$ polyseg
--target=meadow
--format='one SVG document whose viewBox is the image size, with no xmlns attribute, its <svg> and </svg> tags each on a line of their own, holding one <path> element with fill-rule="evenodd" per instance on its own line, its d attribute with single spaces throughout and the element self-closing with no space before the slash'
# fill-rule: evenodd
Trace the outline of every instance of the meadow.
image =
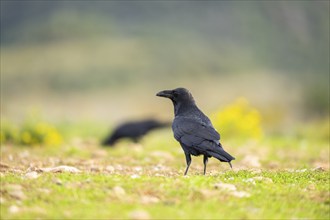
<svg viewBox="0 0 330 220">
<path fill-rule="evenodd" d="M 14 127 L 2 136 L 6 136 L 1 145 L 1 219 L 107 219 L 111 218 L 122 219 L 299 219 L 328 219 L 330 211 L 329 188 L 329 129 L 326 120 L 310 124 L 304 129 L 299 129 L 290 135 L 271 135 L 262 133 L 256 110 L 239 101 L 211 115 L 215 126 L 224 126 L 222 140 L 223 145 L 236 159 L 233 163 L 233 170 L 227 164 L 211 159 L 208 165 L 207 174 L 203 175 L 202 157 L 194 157 L 188 176 L 183 176 L 185 161 L 181 147 L 175 141 L 169 128 L 154 131 L 144 137 L 139 145 L 123 139 L 113 148 L 102 147 L 99 143 L 102 138 L 102 132 L 91 133 L 87 136 L 89 130 L 98 127 L 105 134 L 107 130 L 103 124 L 64 124 L 52 125 L 40 119 L 30 120 L 16 129 L 16 135 L 8 136 L 15 131 Z M 242 127 L 240 122 L 255 121 L 254 126 L 248 128 Z M 233 117 L 240 119 L 230 125 L 226 124 Z M 234 129 L 241 135 L 230 135 Z"/>
</svg>

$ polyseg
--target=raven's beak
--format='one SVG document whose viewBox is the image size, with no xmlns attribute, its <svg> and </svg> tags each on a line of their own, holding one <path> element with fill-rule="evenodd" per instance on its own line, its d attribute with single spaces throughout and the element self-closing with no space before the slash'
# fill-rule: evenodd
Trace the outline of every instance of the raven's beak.
<svg viewBox="0 0 330 220">
<path fill-rule="evenodd" d="M 158 96 L 168 98 L 172 98 L 173 96 L 172 90 L 166 90 L 159 92 L 155 95 Z"/>
</svg>

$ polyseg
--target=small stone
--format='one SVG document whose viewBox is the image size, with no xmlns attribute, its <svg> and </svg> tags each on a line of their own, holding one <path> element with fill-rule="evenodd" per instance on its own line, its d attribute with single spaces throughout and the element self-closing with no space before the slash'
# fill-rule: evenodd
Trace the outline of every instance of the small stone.
<svg viewBox="0 0 330 220">
<path fill-rule="evenodd" d="M 243 191 L 234 191 L 230 193 L 232 194 L 230 195 L 232 195 L 239 198 L 249 197 L 252 196 L 248 193 Z"/>
<path fill-rule="evenodd" d="M 40 192 L 46 194 L 50 194 L 51 192 L 52 191 L 46 188 L 41 188 L 37 190 Z"/>
<path fill-rule="evenodd" d="M 124 196 L 126 194 L 125 190 L 121 187 L 120 186 L 116 186 L 112 189 L 115 194 L 120 197 L 120 196 Z"/>
<path fill-rule="evenodd" d="M 100 168 L 96 166 L 92 166 L 90 169 L 90 171 L 95 172 L 100 172 L 101 169 Z"/>
<path fill-rule="evenodd" d="M 106 166 L 105 170 L 108 172 L 114 172 L 115 170 L 115 168 L 113 166 L 109 165 L 107 166 Z"/>
<path fill-rule="evenodd" d="M 213 186 L 217 189 L 218 189 L 230 191 L 236 191 L 236 186 L 232 184 L 224 183 L 221 182 L 217 183 Z"/>
<path fill-rule="evenodd" d="M 19 200 L 23 200 L 27 198 L 26 197 L 22 190 L 22 186 L 20 185 L 12 184 L 14 185 L 9 185 L 6 187 L 10 196 L 14 198 Z"/>
<path fill-rule="evenodd" d="M 35 167 L 31 166 L 29 166 L 26 171 L 29 172 L 36 171 L 37 169 Z"/>
<path fill-rule="evenodd" d="M 316 171 L 321 171 L 322 172 L 326 170 L 322 167 L 321 166 L 317 167 L 311 170 Z"/>
<path fill-rule="evenodd" d="M 153 166 L 153 170 L 156 171 L 161 171 L 168 170 L 168 167 L 164 166 L 160 164 L 156 164 L 158 165 Z"/>
<path fill-rule="evenodd" d="M 62 185 L 62 181 L 60 179 L 56 178 L 54 178 L 53 181 L 56 185 Z"/>
<path fill-rule="evenodd" d="M 53 167 L 47 168 L 39 168 L 38 171 L 45 172 L 54 172 L 52 173 L 63 172 L 78 173 L 82 172 L 79 169 L 75 168 L 76 167 L 62 165 L 62 166 Z"/>
<path fill-rule="evenodd" d="M 139 167 L 134 167 L 133 169 L 138 172 L 141 171 L 142 171 L 142 167 L 141 167 L 137 166 Z"/>
<path fill-rule="evenodd" d="M 35 171 L 31 171 L 33 172 L 29 172 L 25 174 L 25 177 L 29 179 L 35 179 L 39 177 L 40 175 Z"/>
<path fill-rule="evenodd" d="M 149 196 L 145 195 L 147 196 L 142 196 L 141 199 L 141 203 L 146 204 L 158 203 L 160 201 L 157 197 Z"/>
<path fill-rule="evenodd" d="M 121 165 L 117 165 L 116 164 L 115 169 L 121 171 L 125 169 L 121 166 Z"/>
<path fill-rule="evenodd" d="M 13 214 L 16 213 L 18 213 L 20 210 L 18 206 L 14 205 L 13 205 L 9 207 L 9 212 Z"/>
<path fill-rule="evenodd" d="M 4 204 L 6 201 L 1 195 L 0 200 L 0 204 Z"/>
<path fill-rule="evenodd" d="M 131 175 L 132 180 L 133 179 L 139 178 L 141 177 L 137 174 L 132 174 L 134 175 Z"/>
<path fill-rule="evenodd" d="M 10 194 L 9 195 L 16 199 L 21 200 L 27 199 L 26 198 L 25 194 L 21 191 L 12 191 L 8 193 Z"/>
<path fill-rule="evenodd" d="M 298 170 L 295 170 L 296 173 L 302 173 L 307 171 L 307 169 L 302 169 Z"/>
<path fill-rule="evenodd" d="M 247 183 L 252 183 L 250 184 L 256 185 L 256 183 L 254 179 L 253 178 L 250 178 L 242 180 Z"/>
<path fill-rule="evenodd" d="M 135 220 L 146 220 L 150 219 L 150 217 L 149 213 L 143 210 L 136 210 L 134 211 L 129 214 L 129 218 Z"/>
</svg>

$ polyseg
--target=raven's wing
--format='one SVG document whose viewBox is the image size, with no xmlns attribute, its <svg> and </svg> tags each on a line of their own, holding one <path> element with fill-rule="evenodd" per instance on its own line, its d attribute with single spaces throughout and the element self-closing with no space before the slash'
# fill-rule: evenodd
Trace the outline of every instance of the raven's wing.
<svg viewBox="0 0 330 220">
<path fill-rule="evenodd" d="M 220 136 L 218 132 L 215 130 L 211 124 L 207 124 L 197 120 L 193 118 L 180 117 L 176 117 L 174 121 L 172 126 L 175 138 L 187 146 L 194 146 L 198 145 L 204 141 L 206 140 L 213 141 L 217 143 L 219 143 Z"/>
<path fill-rule="evenodd" d="M 189 153 L 197 156 L 203 154 L 209 157 L 211 156 L 216 158 L 223 162 L 229 162 L 231 167 L 230 161 L 236 159 L 226 152 L 222 147 L 219 141 L 220 137 L 219 133 L 214 129 L 211 123 L 206 124 L 198 120 L 199 119 L 180 117 L 176 117 L 174 121 L 172 126 L 175 138 L 180 142 L 185 152 L 189 147 Z"/>
</svg>

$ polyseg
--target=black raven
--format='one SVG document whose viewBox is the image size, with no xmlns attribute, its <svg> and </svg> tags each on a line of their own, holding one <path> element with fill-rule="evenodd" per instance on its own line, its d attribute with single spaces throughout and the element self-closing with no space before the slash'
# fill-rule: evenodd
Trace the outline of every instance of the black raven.
<svg viewBox="0 0 330 220">
<path fill-rule="evenodd" d="M 169 98 L 173 102 L 175 118 L 172 124 L 172 128 L 175 138 L 181 145 L 185 154 L 187 166 L 184 175 L 187 174 L 191 161 L 191 155 L 197 156 L 202 155 L 204 156 L 203 160 L 204 164 L 204 174 L 205 176 L 207 162 L 209 157 L 214 157 L 223 162 L 228 162 L 231 168 L 231 160 L 235 159 L 223 149 L 219 141 L 220 137 L 219 133 L 214 128 L 210 120 L 197 106 L 191 93 L 186 88 L 178 88 L 173 90 L 165 90 L 156 94 L 157 96 Z"/>
<path fill-rule="evenodd" d="M 143 119 L 145 120 L 137 121 L 130 121 L 122 124 L 115 128 L 112 134 L 107 137 L 102 143 L 102 145 L 108 146 L 112 146 L 120 139 L 124 138 L 128 138 L 134 141 L 134 142 L 138 142 L 142 137 L 150 131 L 157 128 L 161 128 L 169 125 L 168 123 L 160 122 L 156 120 L 152 119 Z"/>
</svg>

